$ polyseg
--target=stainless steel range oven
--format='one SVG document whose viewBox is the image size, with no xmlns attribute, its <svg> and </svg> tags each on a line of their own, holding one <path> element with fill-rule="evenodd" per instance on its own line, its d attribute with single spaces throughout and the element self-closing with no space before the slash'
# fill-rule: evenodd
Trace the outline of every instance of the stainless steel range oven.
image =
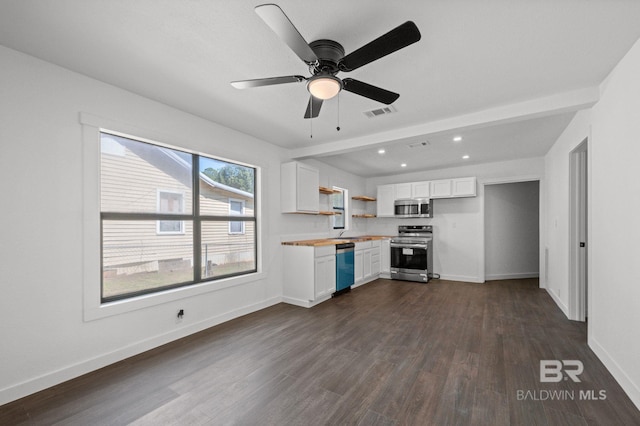
<svg viewBox="0 0 640 426">
<path fill-rule="evenodd" d="M 428 282 L 433 275 L 433 230 L 431 225 L 410 225 L 406 226 L 399 226 L 398 231 L 398 236 L 393 238 L 390 243 L 391 273 L 391 278 L 401 280 L 423 282 Z"/>
</svg>

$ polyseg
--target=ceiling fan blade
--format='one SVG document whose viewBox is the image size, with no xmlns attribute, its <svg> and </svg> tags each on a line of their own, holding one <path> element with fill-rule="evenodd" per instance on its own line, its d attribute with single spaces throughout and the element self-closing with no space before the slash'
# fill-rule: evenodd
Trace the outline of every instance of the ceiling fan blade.
<svg viewBox="0 0 640 426">
<path fill-rule="evenodd" d="M 351 71 L 376 60 L 381 58 L 420 40 L 421 34 L 413 21 L 408 21 L 347 55 L 341 60 L 339 66 L 342 71 Z"/>
<path fill-rule="evenodd" d="M 390 104 L 399 98 L 399 94 L 359 81 L 349 78 L 347 78 L 342 80 L 344 90 L 354 93 L 385 104 Z"/>
<path fill-rule="evenodd" d="M 318 59 L 316 55 L 305 40 L 280 7 L 274 4 L 263 4 L 255 7 L 255 11 L 276 34 L 289 46 L 298 57 L 308 64 L 315 63 Z"/>
<path fill-rule="evenodd" d="M 238 89 L 242 89 L 265 86 L 281 84 L 290 83 L 301 82 L 306 80 L 306 78 L 302 76 L 298 75 L 293 75 L 291 76 L 287 76 L 266 78 L 247 80 L 235 81 L 231 82 L 232 86 Z"/>
<path fill-rule="evenodd" d="M 310 118 L 314 118 L 318 117 L 321 108 L 323 103 L 323 100 L 310 96 L 304 118 L 306 119 Z"/>
</svg>

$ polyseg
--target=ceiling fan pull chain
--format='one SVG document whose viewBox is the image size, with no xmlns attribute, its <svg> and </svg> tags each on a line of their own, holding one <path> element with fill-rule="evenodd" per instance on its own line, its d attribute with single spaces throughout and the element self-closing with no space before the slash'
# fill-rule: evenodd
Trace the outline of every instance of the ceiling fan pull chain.
<svg viewBox="0 0 640 426">
<path fill-rule="evenodd" d="M 312 140 L 313 136 L 313 125 L 312 127 L 313 119 L 313 101 L 311 96 L 309 100 L 310 104 L 309 106 L 310 112 L 310 116 L 309 120 L 310 124 L 310 137 Z"/>
<path fill-rule="evenodd" d="M 339 131 L 340 131 L 340 93 L 338 93 L 337 100 L 337 125 L 336 130 Z"/>
</svg>

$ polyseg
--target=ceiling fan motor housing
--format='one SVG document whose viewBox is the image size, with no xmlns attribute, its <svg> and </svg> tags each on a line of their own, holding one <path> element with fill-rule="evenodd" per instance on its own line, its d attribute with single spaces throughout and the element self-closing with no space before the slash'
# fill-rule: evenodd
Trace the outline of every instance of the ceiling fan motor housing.
<svg viewBox="0 0 640 426">
<path fill-rule="evenodd" d="M 344 49 L 341 44 L 332 40 L 325 39 L 321 39 L 311 42 L 309 45 L 318 58 L 318 62 L 310 65 L 310 72 L 315 75 L 322 74 L 326 74 L 335 75 L 339 70 L 339 62 L 345 55 Z"/>
</svg>

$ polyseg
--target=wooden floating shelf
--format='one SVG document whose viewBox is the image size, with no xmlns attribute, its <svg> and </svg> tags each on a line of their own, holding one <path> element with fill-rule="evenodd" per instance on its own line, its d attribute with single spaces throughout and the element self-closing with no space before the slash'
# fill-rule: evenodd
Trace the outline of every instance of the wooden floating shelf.
<svg viewBox="0 0 640 426">
<path fill-rule="evenodd" d="M 316 215 L 323 215 L 327 216 L 336 215 L 340 215 L 343 213 L 328 211 L 320 211 L 318 212 L 282 212 L 285 214 L 297 214 Z"/>
<path fill-rule="evenodd" d="M 378 217 L 374 214 L 355 214 L 351 216 L 354 218 L 373 218 Z"/>
<path fill-rule="evenodd" d="M 330 194 L 339 193 L 340 191 L 325 187 L 321 186 L 319 188 L 319 192 L 323 194 Z"/>
<path fill-rule="evenodd" d="M 366 196 L 353 196 L 352 198 L 353 200 L 368 201 L 370 202 L 377 201 L 377 199 L 372 197 Z"/>
<path fill-rule="evenodd" d="M 305 212 L 299 211 L 301 212 L 282 212 L 285 214 L 298 214 L 313 215 L 317 215 L 320 213 L 312 212 Z"/>
</svg>

